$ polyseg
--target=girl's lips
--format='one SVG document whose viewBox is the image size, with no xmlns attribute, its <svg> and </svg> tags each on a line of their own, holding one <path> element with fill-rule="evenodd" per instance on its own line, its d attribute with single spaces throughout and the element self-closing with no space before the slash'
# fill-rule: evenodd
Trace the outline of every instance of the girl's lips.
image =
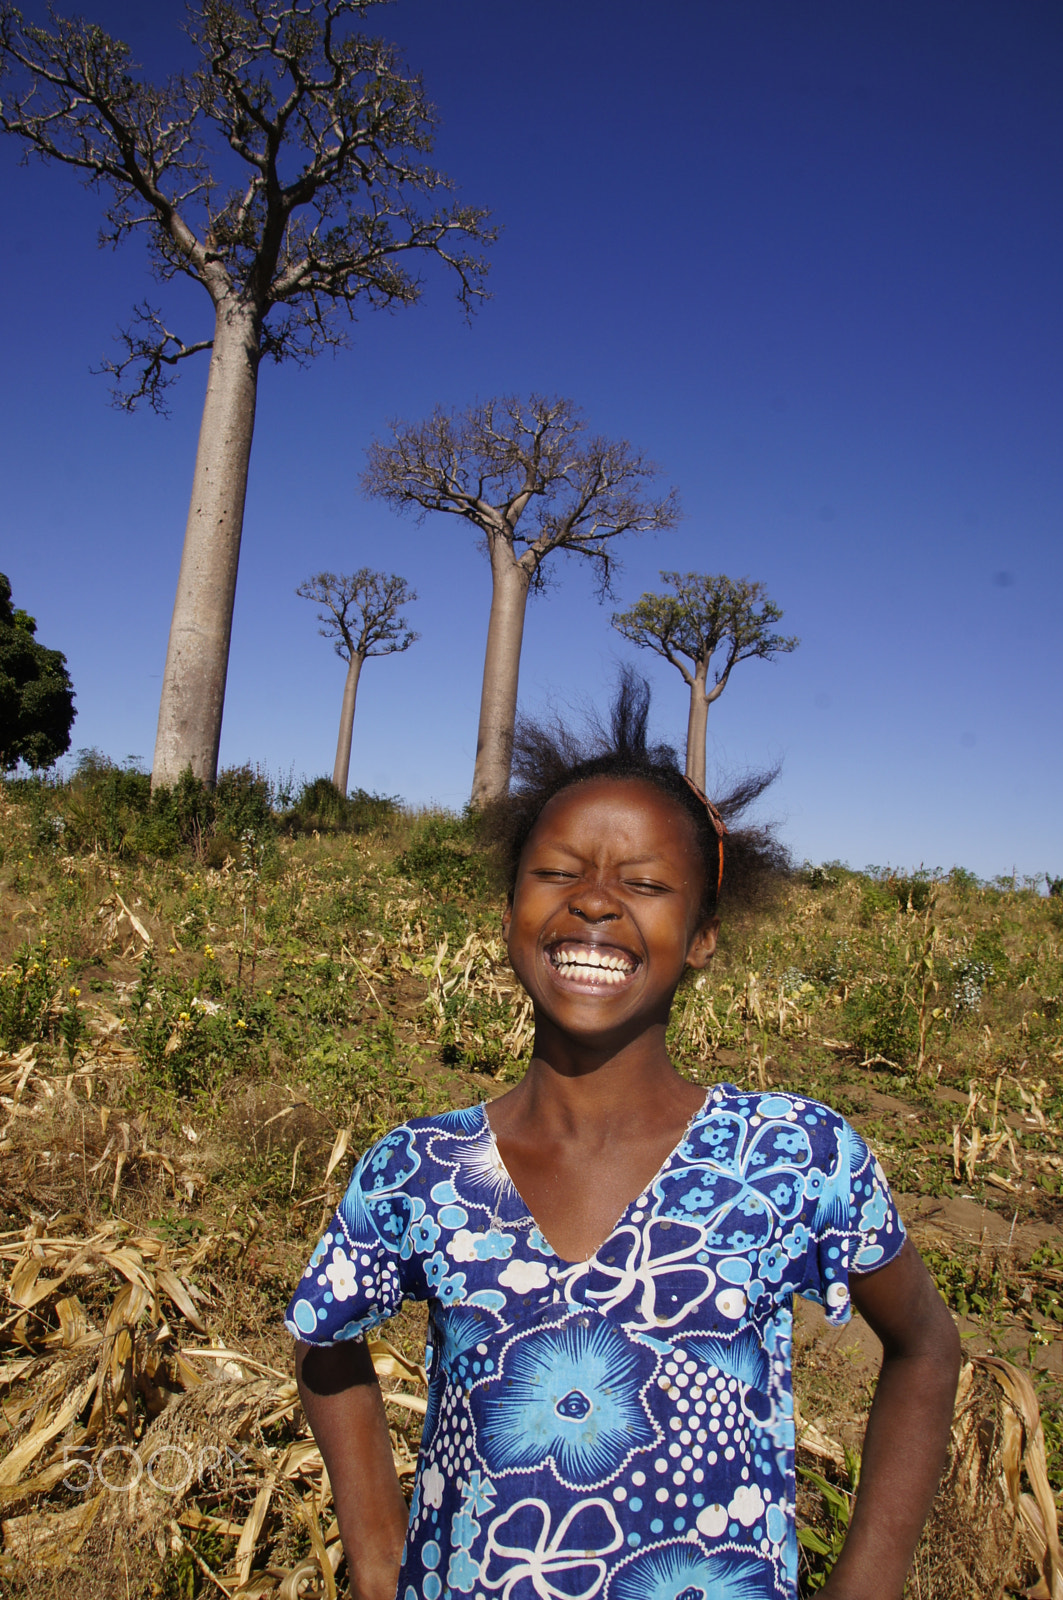
<svg viewBox="0 0 1063 1600">
<path fill-rule="evenodd" d="M 565 984 L 584 989 L 619 988 L 630 982 L 641 963 L 633 953 L 616 946 L 590 943 L 577 940 L 561 940 L 546 948 L 547 957 L 553 971 Z"/>
</svg>

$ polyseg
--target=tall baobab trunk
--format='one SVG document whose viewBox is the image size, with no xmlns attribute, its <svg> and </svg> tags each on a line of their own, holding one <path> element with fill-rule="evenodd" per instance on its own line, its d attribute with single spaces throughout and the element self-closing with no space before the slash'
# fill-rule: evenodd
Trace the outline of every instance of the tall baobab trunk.
<svg viewBox="0 0 1063 1600">
<path fill-rule="evenodd" d="M 172 785 L 189 766 L 196 777 L 213 785 L 216 776 L 247 479 L 255 416 L 260 345 L 260 321 L 255 310 L 233 297 L 219 304 L 199 438 L 192 491 L 164 673 L 152 774 L 152 786 Z"/>
<path fill-rule="evenodd" d="M 685 769 L 687 777 L 704 791 L 706 776 L 706 742 L 708 702 L 700 685 L 695 682 L 690 688 L 690 707 L 689 711 Z"/>
<path fill-rule="evenodd" d="M 684 677 L 690 688 L 690 700 L 685 769 L 686 774 L 704 793 L 706 789 L 706 749 L 707 715 L 709 706 L 719 698 L 725 688 L 730 670 L 730 665 L 711 689 L 706 689 L 708 663 L 707 659 L 697 664 L 693 676 L 681 668 Z"/>
<path fill-rule="evenodd" d="M 523 629 L 531 574 L 515 557 L 507 540 L 496 535 L 489 541 L 493 588 L 488 630 L 471 804 L 478 808 L 505 794 L 509 786 Z"/>
<path fill-rule="evenodd" d="M 334 786 L 345 796 L 348 787 L 353 726 L 359 677 L 364 658 L 357 652 L 352 652 L 349 660 L 342 703 L 333 780 Z"/>
<path fill-rule="evenodd" d="M 690 706 L 689 710 L 685 768 L 686 776 L 704 792 L 706 780 L 706 749 L 707 715 L 710 700 L 705 691 L 706 672 L 704 667 L 699 667 L 693 677 L 688 679 L 690 687 Z"/>
</svg>

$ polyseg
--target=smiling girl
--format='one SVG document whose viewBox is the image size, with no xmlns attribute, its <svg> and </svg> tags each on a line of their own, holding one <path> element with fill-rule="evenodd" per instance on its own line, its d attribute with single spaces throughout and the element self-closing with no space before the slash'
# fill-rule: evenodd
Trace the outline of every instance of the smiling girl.
<svg viewBox="0 0 1063 1600">
<path fill-rule="evenodd" d="M 884 1353 L 849 1539 L 822 1593 L 836 1600 L 892 1600 L 899 1595 L 944 1459 L 960 1355 L 956 1329 L 898 1218 L 882 1171 L 857 1133 L 836 1113 L 802 1096 L 693 1085 L 670 1064 L 664 1035 L 683 972 L 705 968 L 717 945 L 717 902 L 741 895 L 779 853 L 764 833 L 725 829 L 757 785 L 717 809 L 684 778 L 671 750 L 646 745 L 647 690 L 625 679 L 610 734 L 591 750 L 531 729 L 518 750 L 516 791 L 496 818 L 510 883 L 503 928 L 512 967 L 534 1003 L 533 1060 L 517 1088 L 486 1105 L 406 1123 L 363 1157 L 288 1309 L 303 1404 L 327 1465 L 356 1600 L 794 1600 L 797 1571 L 791 1347 L 793 1294 L 820 1300 L 836 1325 L 856 1306 L 882 1340 Z M 362 1335 L 409 1298 L 429 1301 L 430 1391 L 413 1501 L 408 1514 L 393 1469 L 384 1409 Z"/>
</svg>

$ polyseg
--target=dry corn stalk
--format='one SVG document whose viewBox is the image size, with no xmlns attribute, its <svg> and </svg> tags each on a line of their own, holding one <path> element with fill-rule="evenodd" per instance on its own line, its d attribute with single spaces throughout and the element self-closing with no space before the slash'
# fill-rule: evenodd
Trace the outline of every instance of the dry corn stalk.
<svg viewBox="0 0 1063 1600">
<path fill-rule="evenodd" d="M 213 1343 L 178 1342 L 190 1329 L 204 1337 L 210 1302 L 189 1276 L 219 1243 L 214 1235 L 176 1248 L 115 1221 L 87 1236 L 48 1230 L 43 1223 L 0 1235 L 0 1260 L 11 1267 L 5 1293 L 13 1312 L 0 1320 L 0 1333 L 22 1350 L 0 1364 L 8 1449 L 0 1464 L 0 1577 L 26 1569 L 74 1573 L 79 1562 L 107 1561 L 117 1538 L 146 1551 L 186 1551 L 212 1591 L 293 1600 L 336 1600 L 335 1573 L 342 1557 L 324 1462 L 300 1415 L 294 1379 L 241 1351 Z M 415 1468 L 415 1448 L 405 1430 L 425 1413 L 425 1372 L 387 1341 L 377 1338 L 369 1348 L 396 1420 L 391 1426 L 394 1466 L 408 1480 Z M 235 1541 L 225 1570 L 213 1571 L 187 1537 L 205 1528 Z M 269 1556 L 281 1532 L 299 1525 L 310 1539 L 310 1553 L 294 1567 L 279 1565 Z M 47 1497 L 62 1493 L 64 1509 L 52 1509 Z M 67 1230 L 74 1218 L 56 1219 Z"/>
<path fill-rule="evenodd" d="M 1027 1553 L 1040 1572 L 1040 1581 L 1031 1593 L 1031 1600 L 1063 1600 L 1063 1564 L 1056 1508 L 1048 1477 L 1044 1439 L 1037 1398 L 1029 1378 L 1019 1368 L 999 1358 L 983 1357 L 976 1362 L 998 1385 L 1005 1399 L 1002 1471 L 1009 1499 L 1018 1517 Z M 1022 1490 L 1023 1474 L 1032 1492 Z"/>
<path fill-rule="evenodd" d="M 531 1001 L 518 984 L 509 967 L 504 948 L 498 939 L 485 938 L 474 930 L 455 953 L 450 952 L 446 934 L 438 944 L 427 975 L 429 986 L 428 1002 L 441 1029 L 446 1018 L 445 1002 L 459 993 L 475 998 L 491 1000 L 509 1011 L 512 1020 L 500 1042 L 501 1051 L 509 1058 L 519 1058 L 533 1035 L 533 1018 Z M 462 1018 L 450 1018 L 457 1042 L 461 1042 Z M 504 1066 L 496 1076 L 504 1076 Z"/>
<path fill-rule="evenodd" d="M 997 1076 L 991 1111 L 985 1097 L 979 1094 L 973 1083 L 969 1084 L 967 1109 L 961 1121 L 953 1126 L 952 1147 L 954 1175 L 957 1181 L 973 1182 L 979 1162 L 987 1164 L 997 1161 L 1006 1149 L 1013 1173 L 1021 1180 L 1024 1168 L 1011 1128 L 1000 1118 L 1000 1096 L 1003 1077 Z M 986 1182 L 1010 1192 L 1016 1192 L 1018 1185 L 1003 1174 L 991 1170 L 986 1175 Z M 984 1112 L 990 1123 L 985 1133 L 976 1120 L 979 1109 Z M 970 1124 L 970 1131 L 965 1137 L 964 1129 Z"/>
<path fill-rule="evenodd" d="M 1044 1444 L 1037 1399 L 1029 1379 L 1015 1366 L 997 1358 L 973 1358 L 961 1371 L 955 1408 L 949 1464 L 927 1529 L 920 1544 L 913 1573 L 913 1594 L 998 1600 L 1017 1589 L 1033 1600 L 1063 1600 L 1063 1573 L 1056 1510 L 1047 1475 Z"/>
</svg>

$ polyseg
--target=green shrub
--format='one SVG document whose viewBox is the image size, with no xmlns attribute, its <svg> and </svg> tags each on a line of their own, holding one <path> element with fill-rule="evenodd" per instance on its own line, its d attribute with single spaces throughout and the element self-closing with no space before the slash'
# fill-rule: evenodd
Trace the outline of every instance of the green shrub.
<svg viewBox="0 0 1063 1600">
<path fill-rule="evenodd" d="M 304 782 L 294 806 L 284 817 L 285 830 L 292 833 L 329 832 L 346 831 L 348 810 L 348 802 L 330 778 L 323 776 Z"/>
<path fill-rule="evenodd" d="M 73 774 L 68 780 L 36 778 L 12 782 L 6 789 L 11 798 L 28 806 L 32 837 L 37 848 L 60 848 L 67 853 L 97 851 L 128 859 L 169 858 L 189 848 L 208 865 L 221 866 L 228 855 L 239 859 L 241 843 L 249 834 L 261 842 L 272 838 L 276 830 L 270 781 L 262 772 L 247 765 L 223 770 L 213 788 L 186 770 L 173 786 L 152 791 L 150 776 L 132 759 L 120 765 L 93 748 L 81 751 Z"/>
<path fill-rule="evenodd" d="M 977 1010 L 985 991 L 1004 982 L 1009 972 L 1010 962 L 997 929 L 982 929 L 973 937 L 964 955 L 952 965 L 947 978 L 951 987 L 953 1009 L 958 1014 Z"/>
<path fill-rule="evenodd" d="M 224 769 L 219 775 L 216 787 L 205 791 L 212 803 L 214 829 L 239 839 L 250 833 L 262 837 L 273 832 L 275 823 L 272 801 L 272 788 L 269 778 L 261 769 L 245 765 Z"/>
<path fill-rule="evenodd" d="M 888 882 L 872 881 L 865 884 L 861 897 L 861 913 L 865 923 L 882 914 L 897 910 L 897 899 Z"/>
<path fill-rule="evenodd" d="M 496 1075 L 513 1060 L 512 1051 L 505 1042 L 513 1027 L 513 1011 L 511 1003 L 488 996 L 471 995 L 459 988 L 443 1001 L 443 1021 L 439 1036 L 441 1060 L 449 1066 L 462 1066 Z"/>
<path fill-rule="evenodd" d="M 908 913 L 922 913 L 931 905 L 934 892 L 934 876 L 923 869 L 908 876 L 898 876 L 888 869 L 867 868 L 869 880 L 866 884 L 860 901 L 865 923 L 882 913 L 900 911 Z"/>
<path fill-rule="evenodd" d="M 393 818 L 401 806 L 398 797 L 372 794 L 360 788 L 345 797 L 329 777 L 319 777 L 304 783 L 293 807 L 284 814 L 283 825 L 289 834 L 365 832 L 381 826 Z"/>
<path fill-rule="evenodd" d="M 849 871 L 845 864 L 836 860 L 816 865 L 806 860 L 802 868 L 802 874 L 809 886 L 814 889 L 834 888 L 849 876 Z"/>
<path fill-rule="evenodd" d="M 897 903 L 900 909 L 905 912 L 922 913 L 931 905 L 934 889 L 933 883 L 928 875 L 916 874 L 911 877 L 891 879 L 890 884 Z"/>
<path fill-rule="evenodd" d="M 887 980 L 849 996 L 844 1008 L 848 1031 L 855 1046 L 865 1058 L 878 1056 L 902 1066 L 918 1049 L 918 1018 L 914 1007 L 908 1002 L 900 985 Z"/>
<path fill-rule="evenodd" d="M 23 947 L 15 955 L 9 966 L 0 969 L 0 1048 L 13 1052 L 28 1043 L 47 1038 L 53 999 L 58 991 L 60 972 L 44 940 L 35 948 Z"/>
<path fill-rule="evenodd" d="M 426 814 L 416 820 L 408 848 L 396 859 L 395 870 L 429 894 L 445 898 L 451 896 L 482 896 L 489 892 L 491 881 L 489 865 L 483 854 L 475 848 L 479 821 L 473 814 L 457 815 L 439 812 Z"/>
<path fill-rule="evenodd" d="M 401 809 L 401 799 L 397 796 L 383 796 L 358 788 L 350 793 L 347 798 L 348 811 L 351 830 L 355 832 L 368 831 L 385 825 L 397 816 Z"/>
</svg>

